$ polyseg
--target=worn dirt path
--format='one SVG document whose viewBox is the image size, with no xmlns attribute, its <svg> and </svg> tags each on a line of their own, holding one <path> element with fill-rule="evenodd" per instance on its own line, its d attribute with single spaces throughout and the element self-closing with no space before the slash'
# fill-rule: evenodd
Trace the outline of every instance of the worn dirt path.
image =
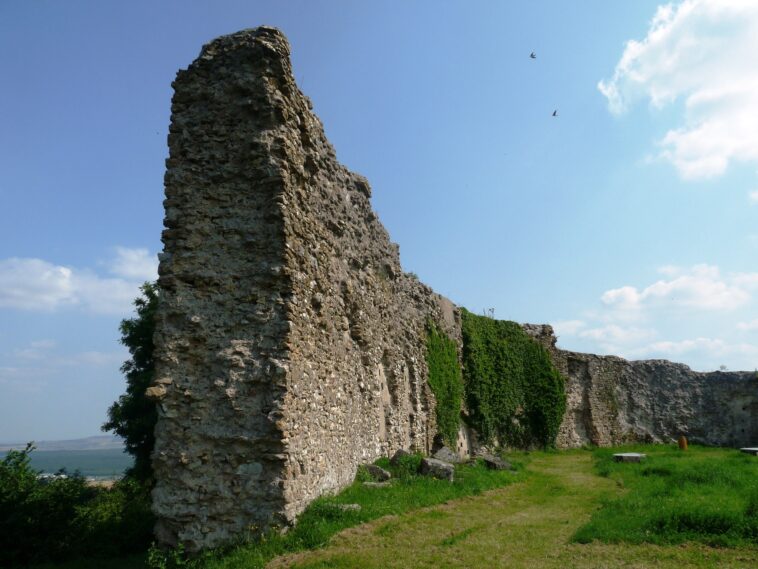
<svg viewBox="0 0 758 569">
<path fill-rule="evenodd" d="M 574 532 L 589 519 L 603 498 L 613 496 L 622 491 L 613 481 L 595 475 L 592 470 L 592 457 L 588 451 L 571 451 L 537 456 L 527 467 L 531 474 L 528 481 L 483 494 L 400 516 L 384 518 L 345 531 L 335 536 L 327 548 L 277 558 L 269 564 L 269 569 L 291 567 L 301 569 L 332 568 L 531 568 L 566 568 L 665 567 L 670 568 L 705 567 L 758 568 L 758 549 L 717 549 L 696 545 L 677 546 L 581 544 L 568 543 Z"/>
</svg>

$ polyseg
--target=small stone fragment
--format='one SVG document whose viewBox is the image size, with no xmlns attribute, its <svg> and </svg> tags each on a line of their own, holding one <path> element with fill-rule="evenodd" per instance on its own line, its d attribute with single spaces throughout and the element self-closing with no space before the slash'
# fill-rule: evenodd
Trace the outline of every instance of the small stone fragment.
<svg viewBox="0 0 758 569">
<path fill-rule="evenodd" d="M 639 453 L 618 453 L 613 455 L 614 461 L 619 462 L 638 463 L 646 459 L 646 455 Z"/>
<path fill-rule="evenodd" d="M 384 481 L 386 482 L 363 482 L 362 485 L 366 487 L 373 488 L 384 488 L 390 486 L 390 482 L 388 481 Z"/>
<path fill-rule="evenodd" d="M 497 456 L 488 453 L 486 454 L 481 454 L 478 458 L 482 460 L 487 468 L 495 470 L 513 470 L 512 465 L 507 461 Z"/>
<path fill-rule="evenodd" d="M 393 455 L 390 460 L 391 465 L 397 467 L 400 463 L 404 457 L 412 456 L 412 453 L 408 451 L 403 449 L 399 449 Z"/>
<path fill-rule="evenodd" d="M 389 480 L 391 477 L 391 473 L 384 469 L 376 465 L 372 464 L 368 464 L 363 466 L 369 474 L 373 478 L 377 481 L 382 482 Z"/>
<path fill-rule="evenodd" d="M 433 458 L 423 458 L 421 464 L 421 474 L 431 476 L 439 479 L 453 481 L 454 479 L 454 474 L 455 470 L 453 464 Z"/>
<path fill-rule="evenodd" d="M 462 461 L 458 454 L 453 451 L 447 446 L 443 446 L 433 454 L 433 458 L 449 463 L 458 463 L 462 462 Z"/>
<path fill-rule="evenodd" d="M 361 504 L 352 503 L 350 504 L 334 504 L 335 508 L 344 512 L 348 512 L 352 511 L 357 512 L 361 511 Z"/>
</svg>

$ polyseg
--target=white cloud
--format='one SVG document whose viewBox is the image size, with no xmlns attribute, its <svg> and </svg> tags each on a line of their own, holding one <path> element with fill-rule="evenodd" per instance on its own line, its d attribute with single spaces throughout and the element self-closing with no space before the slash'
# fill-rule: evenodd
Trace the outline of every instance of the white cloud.
<svg viewBox="0 0 758 569">
<path fill-rule="evenodd" d="M 756 319 L 746 322 L 739 322 L 737 325 L 737 329 L 741 331 L 749 332 L 758 330 L 758 319 Z"/>
<path fill-rule="evenodd" d="M 695 352 L 701 357 L 722 358 L 741 356 L 752 358 L 753 363 L 758 361 L 758 346 L 745 343 L 729 343 L 724 340 L 704 337 L 700 337 L 693 339 L 688 339 L 677 341 L 659 341 L 635 350 L 636 355 L 654 356 L 677 357 Z"/>
<path fill-rule="evenodd" d="M 625 113 L 637 100 L 647 98 L 654 107 L 660 108 L 679 100 L 684 102 L 683 124 L 667 132 L 660 142 L 660 156 L 673 164 L 683 178 L 690 179 L 711 177 L 723 174 L 732 161 L 758 162 L 758 75 L 754 72 L 758 67 L 758 3 L 753 0 L 685 0 L 677 5 L 669 4 L 659 7 L 643 41 L 629 40 L 610 80 L 599 82 L 598 89 L 606 96 L 611 113 Z"/>
<path fill-rule="evenodd" d="M 73 280 L 73 273 L 71 269 L 63 266 L 56 266 L 40 259 L 29 259 L 11 258 L 0 261 L 0 307 L 9 307 L 32 310 L 49 310 L 64 305 L 77 303 Z"/>
<path fill-rule="evenodd" d="M 749 191 L 748 198 L 750 203 L 754 205 L 758 205 L 758 190 L 754 190 L 750 192 Z"/>
<path fill-rule="evenodd" d="M 15 357 L 26 360 L 38 360 L 43 358 L 56 346 L 56 342 L 52 340 L 42 340 L 31 342 L 27 347 L 16 349 L 13 353 Z"/>
<path fill-rule="evenodd" d="M 580 330 L 586 326 L 585 322 L 581 320 L 568 320 L 564 321 L 559 321 L 552 324 L 555 334 L 559 336 L 564 335 L 572 336 L 577 334 Z"/>
<path fill-rule="evenodd" d="M 154 279 L 156 263 L 144 249 L 117 248 L 116 259 L 109 265 L 115 277 L 103 277 L 88 269 L 79 269 L 57 265 L 41 259 L 29 258 L 12 258 L 0 260 L 0 307 L 37 311 L 52 311 L 67 307 L 78 307 L 99 314 L 128 314 L 132 309 L 132 302 L 138 293 L 138 287 L 146 280 Z"/>
<path fill-rule="evenodd" d="M 638 314 L 643 309 L 652 306 L 660 307 L 665 305 L 690 309 L 724 311 L 732 310 L 748 303 L 751 299 L 750 291 L 758 285 L 758 273 L 741 273 L 722 276 L 718 267 L 705 264 L 700 264 L 687 269 L 668 266 L 661 270 L 669 279 L 661 279 L 641 290 L 633 286 L 625 286 L 607 291 L 601 297 L 602 302 L 607 306 L 623 312 L 633 312 Z"/>
<path fill-rule="evenodd" d="M 110 263 L 110 270 L 113 274 L 130 280 L 147 281 L 154 281 L 157 277 L 158 260 L 156 255 L 151 255 L 147 249 L 141 248 L 133 249 L 121 247 L 116 247 L 116 258 Z"/>
<path fill-rule="evenodd" d="M 97 367 L 114 366 L 118 367 L 130 356 L 126 350 L 110 352 L 92 351 L 87 351 L 57 358 L 51 363 L 56 366 L 80 366 Z"/>
</svg>

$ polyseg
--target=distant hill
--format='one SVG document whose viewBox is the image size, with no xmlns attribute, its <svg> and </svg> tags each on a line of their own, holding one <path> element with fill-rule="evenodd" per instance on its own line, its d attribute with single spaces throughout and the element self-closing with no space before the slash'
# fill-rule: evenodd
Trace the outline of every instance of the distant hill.
<svg viewBox="0 0 758 569">
<path fill-rule="evenodd" d="M 34 441 L 35 446 L 37 451 L 74 451 L 97 450 L 123 450 L 124 444 L 121 438 L 114 435 L 99 435 L 79 439 L 50 441 Z M 0 452 L 11 450 L 23 450 L 26 446 L 26 442 L 21 443 L 0 443 Z"/>
</svg>

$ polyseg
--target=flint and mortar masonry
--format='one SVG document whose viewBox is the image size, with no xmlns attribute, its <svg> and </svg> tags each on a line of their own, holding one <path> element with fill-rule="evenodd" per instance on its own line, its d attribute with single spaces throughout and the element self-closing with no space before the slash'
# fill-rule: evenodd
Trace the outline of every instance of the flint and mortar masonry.
<svg viewBox="0 0 758 569">
<path fill-rule="evenodd" d="M 164 250 L 159 267 L 160 302 L 155 331 L 155 381 L 148 391 L 160 408 L 153 461 L 156 484 L 153 494 L 157 540 L 168 545 L 182 544 L 190 551 L 216 546 L 253 531 L 291 522 L 316 496 L 339 489 L 352 482 L 357 466 L 401 449 L 430 452 L 436 432 L 434 397 L 428 385 L 425 326 L 430 319 L 461 347 L 461 316 L 456 306 L 401 270 L 398 251 L 371 208 L 369 182 L 340 165 L 307 98 L 296 87 L 290 66 L 288 42 L 277 29 L 263 27 L 218 38 L 204 47 L 198 59 L 176 76 L 166 175 Z M 701 374 L 679 364 L 657 360 L 637 362 L 558 350 L 550 326 L 523 325 L 526 331 L 547 348 L 557 368 L 567 379 L 567 408 L 557 446 L 608 445 L 635 440 L 667 442 L 685 433 L 693 442 L 744 446 L 758 440 L 758 382 L 753 372 Z M 456 450 L 464 455 L 476 440 L 462 427 Z"/>
<path fill-rule="evenodd" d="M 692 442 L 707 445 L 740 447 L 758 442 L 758 372 L 696 372 L 685 365 L 664 360 L 648 360 L 630 361 L 614 356 L 604 356 L 566 351 L 556 348 L 556 339 L 551 326 L 525 324 L 524 329 L 547 349 L 555 366 L 566 379 L 567 407 L 557 440 L 557 446 L 564 448 L 579 447 L 585 445 L 610 446 L 628 443 L 673 443 L 683 434 Z"/>
<path fill-rule="evenodd" d="M 162 293 L 156 332 L 156 381 L 149 393 L 161 403 L 153 462 L 157 483 L 153 495 L 159 541 L 170 544 L 183 543 L 190 551 L 218 545 L 250 530 L 291 522 L 315 497 L 352 483 L 357 466 L 402 448 L 428 452 L 435 434 L 434 399 L 427 382 L 425 327 L 429 318 L 460 343 L 460 317 L 456 307 L 401 270 L 398 251 L 371 208 L 369 182 L 339 164 L 310 103 L 293 82 L 287 41 L 278 30 L 264 27 L 218 38 L 204 47 L 198 59 L 176 77 L 167 159 L 164 246 L 159 273 Z"/>
</svg>

